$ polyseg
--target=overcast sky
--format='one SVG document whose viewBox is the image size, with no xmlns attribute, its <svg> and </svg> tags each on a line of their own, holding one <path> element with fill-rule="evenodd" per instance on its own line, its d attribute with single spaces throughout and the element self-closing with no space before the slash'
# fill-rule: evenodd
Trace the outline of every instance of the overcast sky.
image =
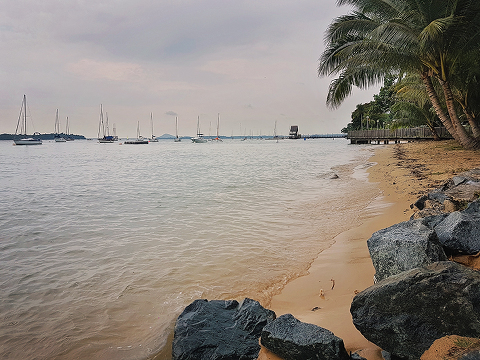
<svg viewBox="0 0 480 360">
<path fill-rule="evenodd" d="M 290 125 L 298 125 L 302 134 L 338 133 L 349 121 L 356 104 L 371 101 L 378 88 L 365 91 L 357 90 L 338 110 L 328 110 L 324 104 L 330 79 L 317 77 L 318 59 L 323 51 L 325 30 L 334 17 L 348 13 L 349 9 L 336 7 L 334 0 L 57 0 L 2 0 L 0 4 L 0 133 L 14 133 L 24 93 L 35 131 L 45 133 L 54 131 L 55 113 L 58 108 L 62 130 L 68 115 L 71 132 L 89 137 L 97 137 L 101 103 L 120 137 L 136 137 L 137 120 L 143 136 L 151 136 L 150 114 L 153 113 L 155 135 L 175 134 L 175 115 L 179 122 L 179 135 L 195 135 L 198 115 L 203 134 L 215 133 L 217 114 L 220 114 L 220 135 L 272 134 L 276 120 L 278 133 L 287 135 Z"/>
</svg>

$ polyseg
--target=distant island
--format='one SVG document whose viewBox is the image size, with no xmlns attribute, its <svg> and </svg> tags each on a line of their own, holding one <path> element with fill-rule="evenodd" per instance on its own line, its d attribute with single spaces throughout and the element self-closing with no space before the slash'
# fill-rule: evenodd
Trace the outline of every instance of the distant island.
<svg viewBox="0 0 480 360">
<path fill-rule="evenodd" d="M 39 138 L 43 140 L 54 140 L 55 133 L 50 133 L 49 134 L 45 134 L 35 135 L 35 138 Z M 12 140 L 15 138 L 15 134 L 9 134 L 3 133 L 5 134 L 0 134 L 0 140 Z M 67 136 L 76 140 L 81 140 L 79 139 L 86 140 L 85 136 L 81 135 L 70 134 Z M 20 135 L 23 137 L 33 137 L 33 135 Z M 62 133 L 60 135 L 65 137 L 68 135 L 66 135 Z"/>
</svg>

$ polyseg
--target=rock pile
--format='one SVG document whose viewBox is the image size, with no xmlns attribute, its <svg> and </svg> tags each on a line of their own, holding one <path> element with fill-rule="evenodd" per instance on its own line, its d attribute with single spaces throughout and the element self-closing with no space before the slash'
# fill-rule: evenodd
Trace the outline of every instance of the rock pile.
<svg viewBox="0 0 480 360">
<path fill-rule="evenodd" d="M 350 309 L 354 325 L 369 340 L 385 350 L 384 358 L 416 360 L 437 340 L 447 335 L 480 338 L 480 272 L 449 260 L 450 256 L 480 254 L 480 169 L 474 169 L 451 179 L 440 188 L 419 199 L 411 206 L 418 209 L 411 219 L 374 233 L 367 243 L 375 272 L 375 284 L 355 296 Z M 185 309 L 176 321 L 172 352 L 174 360 L 237 360 L 256 359 L 260 350 L 259 341 L 261 335 L 261 344 L 285 360 L 308 359 L 342 360 L 363 358 L 356 354 L 348 355 L 342 340 L 329 331 L 315 325 L 301 322 L 288 313 L 276 319 L 275 313 L 262 307 L 257 301 L 246 299 L 240 304 L 234 300 L 196 300 Z M 478 348 L 466 355 L 465 359 L 479 359 Z"/>
<path fill-rule="evenodd" d="M 419 210 L 411 217 L 416 218 L 423 218 L 429 216 L 441 214 L 461 210 L 469 203 L 480 197 L 480 169 L 473 169 L 454 177 L 448 181 L 441 187 L 418 199 L 411 207 Z"/>
<path fill-rule="evenodd" d="M 480 272 L 448 260 L 449 256 L 480 253 L 480 201 L 477 197 L 480 193 L 480 170 L 476 169 L 453 178 L 441 188 L 419 199 L 414 205 L 420 210 L 410 220 L 379 231 L 373 234 L 367 243 L 375 270 L 376 284 L 355 296 L 351 306 L 351 312 L 354 324 L 366 338 L 399 359 L 418 359 L 432 344 L 435 340 L 450 334 L 473 337 L 480 337 Z M 467 201 L 474 201 L 467 205 Z"/>
</svg>

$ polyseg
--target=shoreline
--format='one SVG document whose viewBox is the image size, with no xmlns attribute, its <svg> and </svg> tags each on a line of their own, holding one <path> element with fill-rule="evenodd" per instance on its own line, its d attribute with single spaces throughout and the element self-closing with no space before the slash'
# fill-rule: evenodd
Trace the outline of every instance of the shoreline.
<svg viewBox="0 0 480 360">
<path fill-rule="evenodd" d="M 281 292 L 272 298 L 269 308 L 279 315 L 290 313 L 301 321 L 317 325 L 329 330 L 342 339 L 348 352 L 357 352 L 368 360 L 383 360 L 379 348 L 365 339 L 353 325 L 349 309 L 355 293 L 373 285 L 374 270 L 369 254 L 366 242 L 373 232 L 407 220 L 414 212 L 410 207 L 420 196 L 439 186 L 446 180 L 459 172 L 480 166 L 476 159 L 477 153 L 457 148 L 453 141 L 432 142 L 380 145 L 368 161 L 376 163 L 367 170 L 369 182 L 377 185 L 382 194 L 374 200 L 373 206 L 366 206 L 361 212 L 362 222 L 360 226 L 343 232 L 335 237 L 333 245 L 321 252 L 311 265 L 306 275 L 293 280 L 286 285 Z M 276 360 L 281 359 L 262 347 L 258 360 Z"/>
</svg>

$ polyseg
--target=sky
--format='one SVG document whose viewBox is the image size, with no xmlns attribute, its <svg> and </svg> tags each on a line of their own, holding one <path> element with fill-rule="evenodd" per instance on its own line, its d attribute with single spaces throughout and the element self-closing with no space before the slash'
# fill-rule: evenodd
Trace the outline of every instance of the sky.
<svg viewBox="0 0 480 360">
<path fill-rule="evenodd" d="M 219 135 L 272 135 L 277 121 L 277 134 L 287 134 L 291 125 L 298 125 L 300 134 L 319 134 L 338 133 L 348 123 L 357 104 L 371 101 L 379 87 L 362 90 L 357 89 L 338 109 L 330 110 L 325 104 L 330 78 L 319 78 L 317 74 L 318 60 L 324 48 L 324 33 L 333 19 L 349 12 L 349 8 L 337 6 L 334 0 L 0 0 L 0 133 L 15 133 L 24 93 L 27 97 L 29 121 L 28 128 L 43 133 L 54 132 L 55 114 L 58 108 L 62 130 L 69 118 L 70 132 L 92 138 L 98 135 L 100 108 L 108 115 L 110 129 L 115 125 L 119 137 L 135 137 L 139 123 L 141 136 L 151 137 L 151 117 L 155 135 L 175 134 L 175 117 L 178 117 L 179 136 L 195 136 L 198 117 L 202 133 L 214 135 L 219 117 Z"/>
</svg>

